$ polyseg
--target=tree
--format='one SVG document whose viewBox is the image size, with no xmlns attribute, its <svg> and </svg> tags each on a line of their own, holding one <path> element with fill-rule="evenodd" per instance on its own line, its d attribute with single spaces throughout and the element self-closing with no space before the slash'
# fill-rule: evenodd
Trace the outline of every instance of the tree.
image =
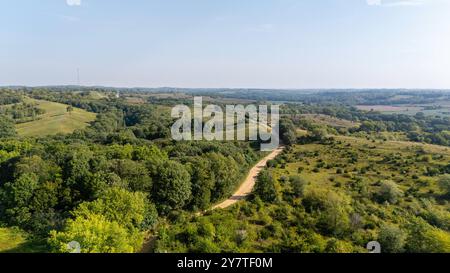
<svg viewBox="0 0 450 273">
<path fill-rule="evenodd" d="M 152 180 L 150 176 L 149 177 L 149 172 L 143 163 L 130 160 L 116 160 L 113 164 L 113 170 L 121 179 L 127 183 L 130 190 L 135 191 L 150 192 L 152 185 Z"/>
<path fill-rule="evenodd" d="M 310 133 L 310 137 L 315 141 L 321 142 L 325 140 L 327 136 L 327 133 L 325 129 L 318 127 L 316 127 L 312 129 Z"/>
<path fill-rule="evenodd" d="M 16 136 L 15 124 L 13 120 L 10 118 L 4 115 L 0 115 L 0 139 L 3 138 L 7 138 Z"/>
<path fill-rule="evenodd" d="M 173 161 L 167 161 L 159 166 L 155 179 L 153 189 L 153 195 L 159 206 L 163 212 L 167 213 L 169 210 L 180 209 L 185 205 L 187 200 L 191 197 L 191 187 L 190 176 L 184 166 L 177 162 Z"/>
<path fill-rule="evenodd" d="M 211 169 L 211 165 L 209 161 L 201 157 L 193 157 L 191 160 L 191 168 L 192 194 L 192 198 L 190 202 L 191 207 L 195 210 L 204 210 L 208 208 L 211 202 L 211 192 L 214 186 L 214 178 Z"/>
<path fill-rule="evenodd" d="M 438 182 L 440 187 L 446 196 L 450 196 L 450 174 L 449 176 L 448 174 L 441 177 Z"/>
<path fill-rule="evenodd" d="M 72 213 L 75 219 L 70 219 L 62 232 L 52 231 L 49 242 L 55 252 L 68 252 L 67 244 L 73 241 L 80 242 L 82 253 L 128 253 L 137 251 L 141 247 L 143 240 L 143 234 L 140 230 L 146 230 L 154 225 L 157 220 L 157 213 L 154 205 L 147 202 L 146 194 L 138 192 L 129 192 L 122 188 L 113 187 L 106 190 L 99 199 L 92 202 L 84 202 Z"/>
<path fill-rule="evenodd" d="M 212 170 L 215 182 L 214 187 L 212 190 L 212 194 L 211 201 L 213 202 L 219 200 L 224 197 L 230 195 L 233 190 L 238 182 L 239 176 L 239 167 L 236 162 L 231 156 L 227 157 L 221 154 L 217 153 L 209 153 L 205 156 L 210 159 L 211 165 L 211 170 Z"/>
<path fill-rule="evenodd" d="M 131 230 L 136 228 L 140 228 L 145 219 L 148 208 L 146 204 L 146 196 L 144 193 L 136 192 L 128 192 L 127 190 L 113 187 L 105 191 L 100 198 L 92 202 L 83 202 L 73 213 L 75 217 L 86 217 L 92 213 L 104 216 L 108 221 L 115 222 Z"/>
<path fill-rule="evenodd" d="M 394 181 L 388 180 L 386 180 L 381 182 L 381 184 L 379 192 L 379 196 L 381 199 L 381 201 L 386 202 L 386 201 L 392 204 L 396 204 L 397 203 L 399 198 L 403 196 L 403 192 Z"/>
<path fill-rule="evenodd" d="M 70 106 L 67 106 L 66 110 L 70 115 L 74 110 L 73 106 L 69 105 Z"/>
<path fill-rule="evenodd" d="M 289 179 L 293 192 L 296 197 L 302 197 L 304 193 L 305 189 L 308 184 L 308 182 L 301 177 L 299 176 L 291 176 Z"/>
<path fill-rule="evenodd" d="M 325 250 L 326 253 L 353 253 L 354 251 L 352 244 L 347 242 L 333 238 L 329 240 L 328 239 Z"/>
<path fill-rule="evenodd" d="M 406 243 L 407 233 L 397 226 L 390 224 L 384 224 L 381 228 L 378 235 L 378 241 L 381 245 L 383 253 L 400 253 L 404 251 L 404 247 Z"/>
<path fill-rule="evenodd" d="M 409 233 L 406 243 L 405 249 L 406 247 L 407 252 L 414 253 L 446 253 L 450 252 L 450 233 L 429 225 L 426 221 L 421 218 L 417 217 L 413 217 L 409 222 L 407 226 Z"/>
<path fill-rule="evenodd" d="M 283 118 L 280 121 L 280 131 L 281 139 L 285 145 L 292 145 L 296 143 L 297 141 L 296 129 L 291 119 Z"/>
<path fill-rule="evenodd" d="M 74 242 L 79 242 L 81 249 L 81 253 L 132 253 L 138 251 L 142 245 L 143 241 L 143 236 L 136 230 L 131 232 L 124 227 L 120 226 L 117 222 L 108 221 L 105 216 L 92 213 L 87 214 L 73 219 L 69 219 L 66 226 L 62 232 L 51 231 L 48 243 L 54 252 L 64 253 L 68 253 L 72 251 L 69 247 L 69 243 Z"/>
<path fill-rule="evenodd" d="M 270 172 L 266 170 L 264 170 L 258 175 L 257 180 L 255 187 L 255 194 L 260 197 L 263 201 L 270 202 L 275 202 L 279 200 L 279 193 L 278 193 L 275 180 Z"/>
<path fill-rule="evenodd" d="M 303 200 L 303 205 L 307 211 L 315 216 L 318 220 L 317 226 L 326 233 L 336 235 L 341 235 L 350 228 L 350 219 L 349 214 L 352 209 L 350 205 L 351 203 L 351 198 L 345 194 L 321 188 L 312 188 L 307 191 Z"/>
<path fill-rule="evenodd" d="M 38 186 L 38 180 L 35 174 L 25 174 L 14 180 L 16 181 L 6 183 L 0 192 L 0 207 L 3 211 L 2 213 L 4 217 L 10 224 L 25 227 L 31 219 L 32 215 L 32 209 L 30 206 L 34 194 Z"/>
</svg>

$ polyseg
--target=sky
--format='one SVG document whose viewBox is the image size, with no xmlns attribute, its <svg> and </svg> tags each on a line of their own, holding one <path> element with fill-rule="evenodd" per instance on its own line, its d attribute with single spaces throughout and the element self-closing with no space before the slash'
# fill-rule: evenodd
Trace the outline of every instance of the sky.
<svg viewBox="0 0 450 273">
<path fill-rule="evenodd" d="M 77 69 L 81 85 L 96 85 L 122 87 L 277 88 L 450 88 L 450 0 L 126 0 L 0 0 L 0 85 L 66 85 L 77 84 Z"/>
</svg>

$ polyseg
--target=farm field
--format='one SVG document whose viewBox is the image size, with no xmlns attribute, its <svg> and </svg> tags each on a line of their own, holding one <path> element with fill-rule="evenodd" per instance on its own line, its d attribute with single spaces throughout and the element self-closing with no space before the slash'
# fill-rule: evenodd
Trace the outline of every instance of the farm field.
<svg viewBox="0 0 450 273">
<path fill-rule="evenodd" d="M 76 130 L 85 128 L 91 122 L 95 120 L 96 114 L 74 107 L 72 112 L 67 112 L 67 105 L 54 102 L 44 101 L 43 100 L 27 99 L 27 102 L 32 103 L 36 103 L 38 108 L 45 110 L 45 114 L 41 115 L 38 120 L 37 120 L 16 125 L 16 129 L 19 135 L 26 137 L 43 136 L 59 134 L 66 134 L 71 133 Z"/>
<path fill-rule="evenodd" d="M 431 105 L 412 105 L 414 106 L 409 105 L 405 106 L 377 105 L 358 105 L 357 108 L 364 111 L 375 111 L 387 114 L 400 114 L 411 115 L 413 116 L 420 112 L 424 113 L 427 116 L 437 116 L 450 117 L 450 106 L 445 104 L 438 106 L 434 106 L 431 108 L 426 108 Z"/>
</svg>

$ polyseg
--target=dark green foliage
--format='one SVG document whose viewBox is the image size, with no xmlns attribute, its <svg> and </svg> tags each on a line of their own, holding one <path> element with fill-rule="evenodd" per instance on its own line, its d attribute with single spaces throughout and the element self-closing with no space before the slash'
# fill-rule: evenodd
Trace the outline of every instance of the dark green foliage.
<svg viewBox="0 0 450 273">
<path fill-rule="evenodd" d="M 183 208 L 188 200 L 191 196 L 191 188 L 190 175 L 183 165 L 174 161 L 168 161 L 159 166 L 157 173 L 154 178 L 153 195 L 156 202 L 163 212 L 167 213 L 170 210 Z"/>
<path fill-rule="evenodd" d="M 279 194 L 277 190 L 276 182 L 272 175 L 269 171 L 268 171 L 263 170 L 258 176 L 254 191 L 256 195 L 266 202 L 275 202 L 279 200 Z"/>
<path fill-rule="evenodd" d="M 10 118 L 4 115 L 1 115 L 0 113 L 0 138 L 8 138 L 16 136 L 16 133 L 14 121 Z"/>
</svg>

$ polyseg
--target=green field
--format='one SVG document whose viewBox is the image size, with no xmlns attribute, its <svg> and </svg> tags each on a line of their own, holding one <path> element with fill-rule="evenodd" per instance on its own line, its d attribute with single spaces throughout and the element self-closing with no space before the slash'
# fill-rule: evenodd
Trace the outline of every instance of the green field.
<svg viewBox="0 0 450 273">
<path fill-rule="evenodd" d="M 400 114 L 409 115 L 413 116 L 420 112 L 427 116 L 439 116 L 446 117 L 450 116 L 450 106 L 444 102 L 438 106 L 434 105 L 417 105 L 409 106 L 411 105 L 403 106 L 377 105 L 360 105 L 356 107 L 360 110 L 367 111 L 375 111 L 387 114 Z M 426 106 L 435 106 L 435 109 L 426 109 Z"/>
<path fill-rule="evenodd" d="M 76 130 L 85 128 L 91 122 L 95 120 L 96 114 L 88 112 L 78 108 L 74 108 L 72 113 L 67 112 L 67 105 L 48 101 L 29 99 L 27 99 L 27 102 L 36 103 L 38 108 L 44 109 L 46 112 L 38 118 L 40 119 L 30 122 L 23 123 L 17 125 L 16 129 L 19 135 L 27 137 L 53 135 L 61 133 L 66 134 L 71 133 Z"/>
<path fill-rule="evenodd" d="M 28 240 L 28 234 L 16 228 L 0 228 L 0 253 L 40 253 L 45 252 L 46 248 L 44 246 Z"/>
</svg>

